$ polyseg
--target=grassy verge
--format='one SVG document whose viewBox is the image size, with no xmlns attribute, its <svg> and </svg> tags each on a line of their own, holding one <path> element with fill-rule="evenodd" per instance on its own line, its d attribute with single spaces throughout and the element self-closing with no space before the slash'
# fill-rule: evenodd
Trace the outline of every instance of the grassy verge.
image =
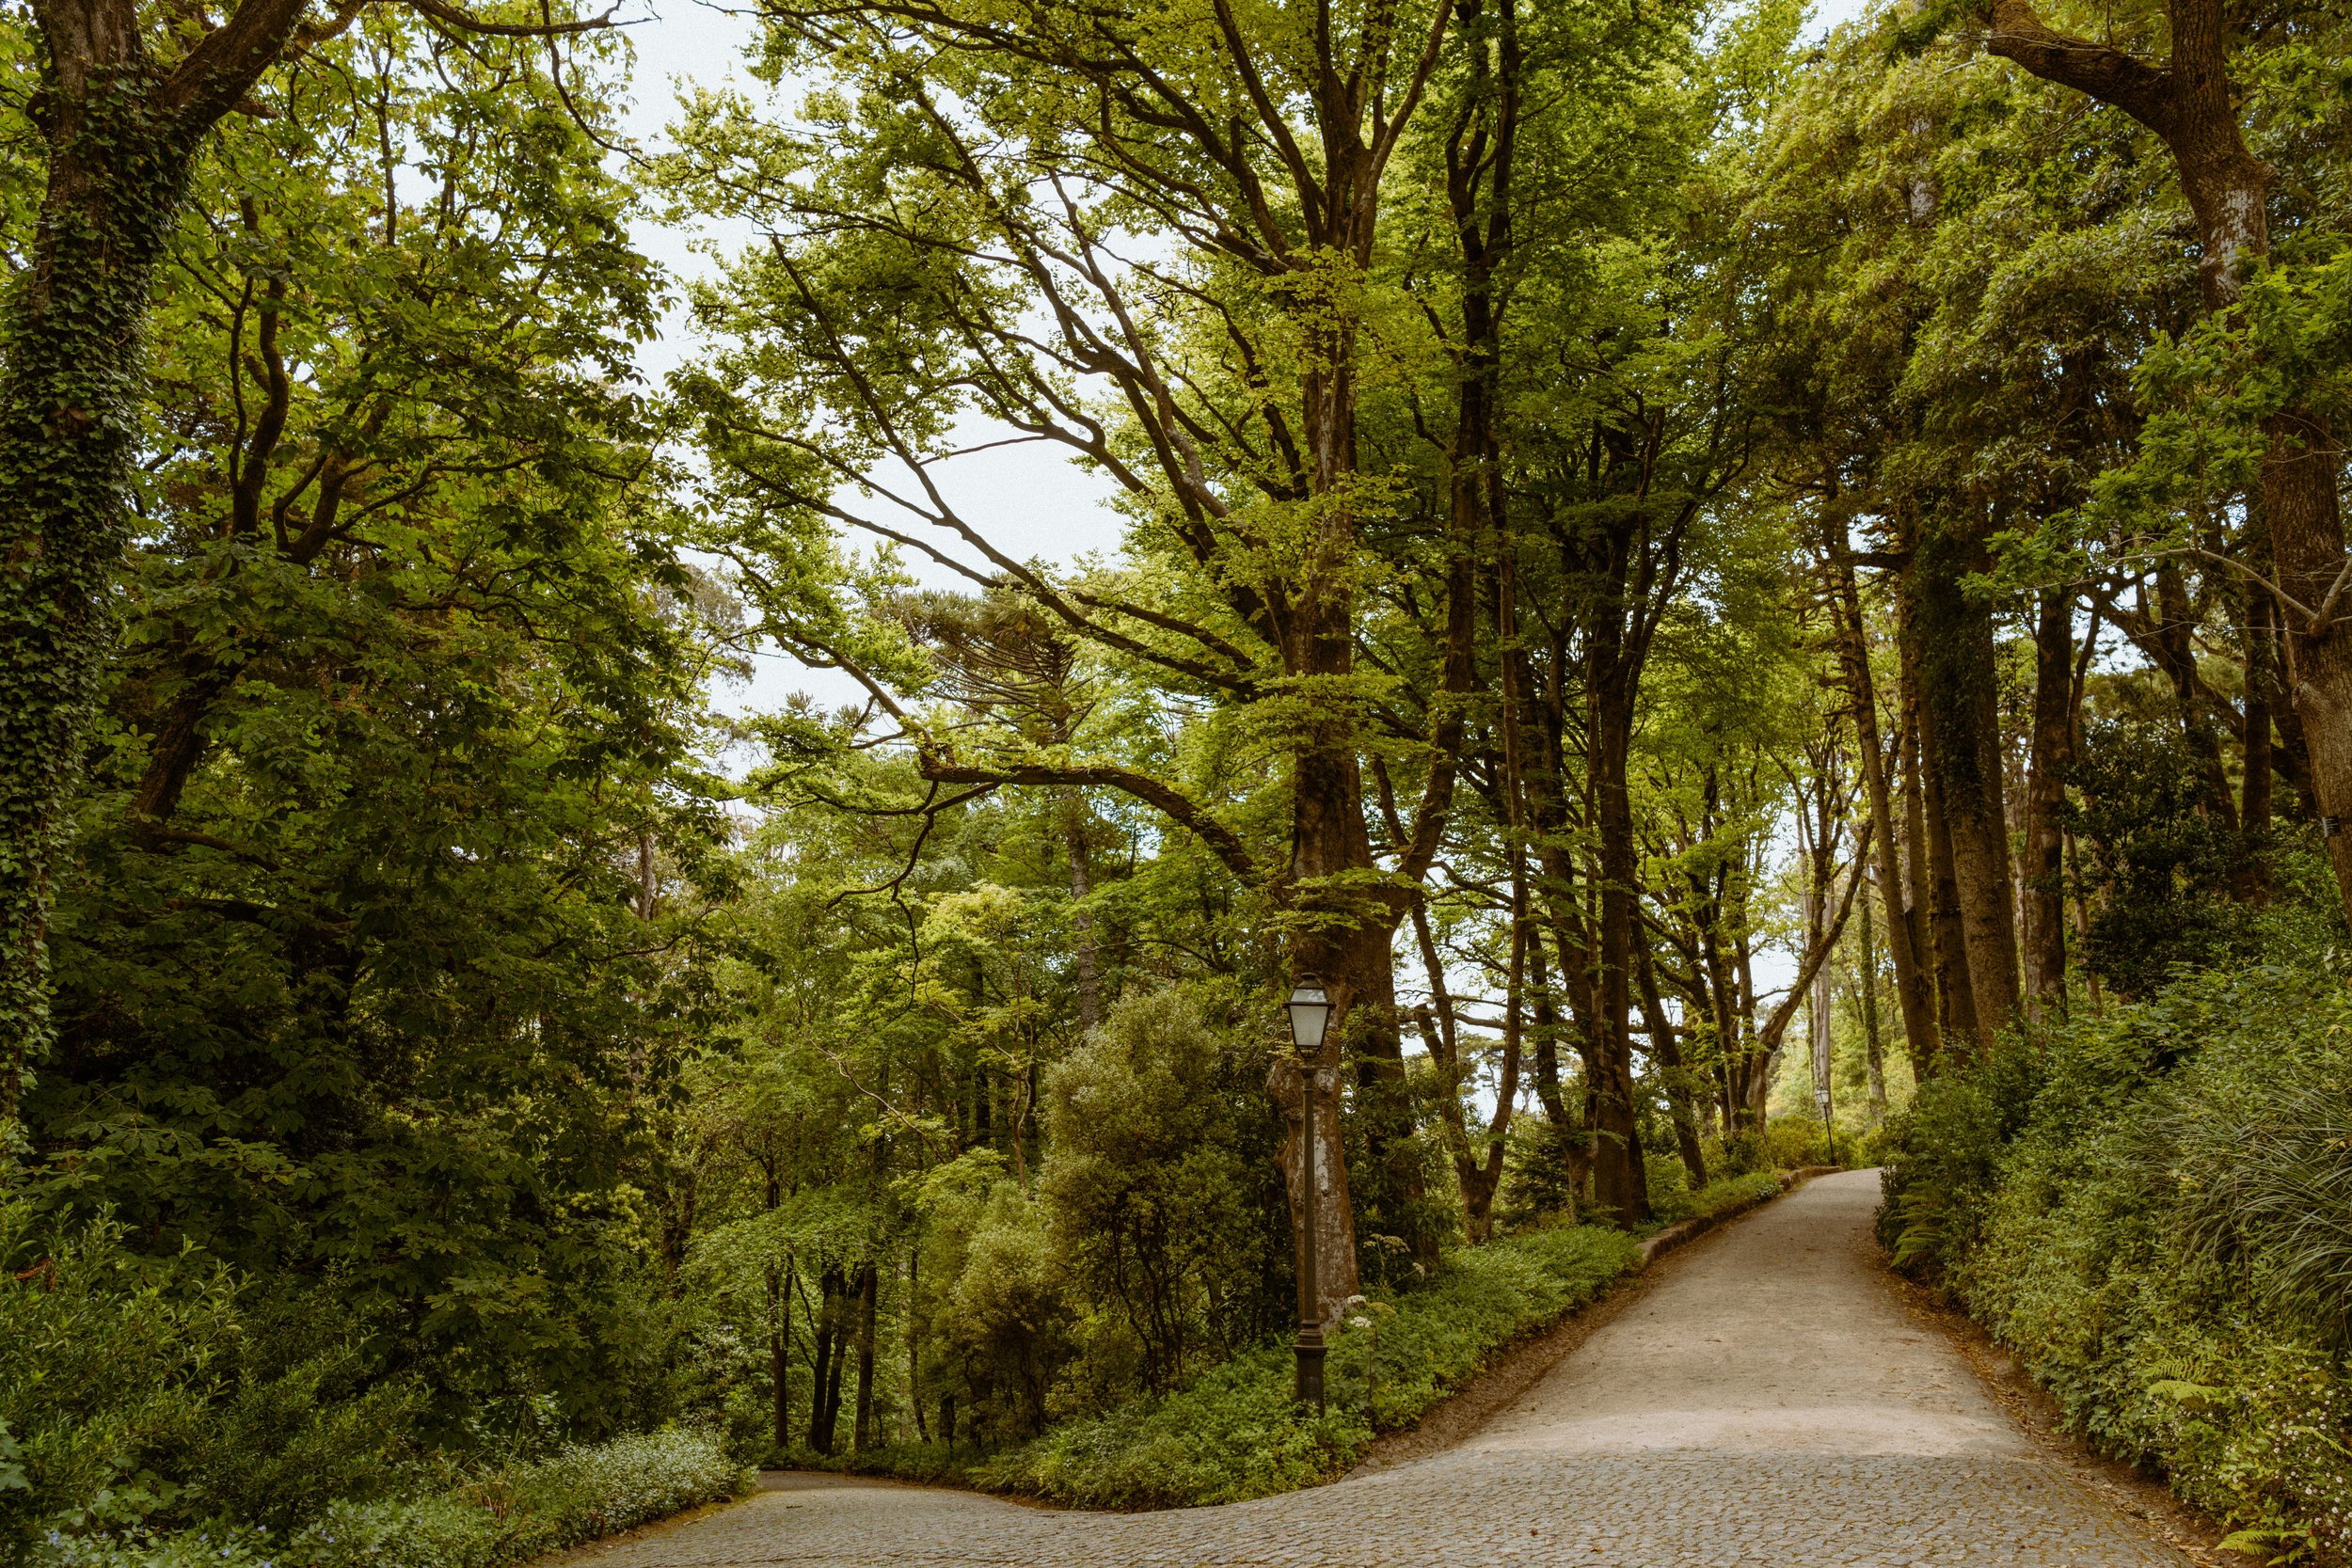
<svg viewBox="0 0 2352 1568">
<path fill-rule="evenodd" d="M 1032 1443 L 973 1465 L 968 1477 L 985 1486 L 1084 1507 L 1145 1508 L 1228 1502 L 1286 1491 L 1331 1478 L 1359 1460 L 1378 1432 L 1409 1425 L 1442 1398 L 1478 1375 L 1507 1345 L 1591 1301 L 1637 1262 L 1638 1245 L 1622 1232 L 1575 1227 L 1522 1234 L 1453 1256 L 1434 1278 L 1411 1290 L 1377 1297 L 1345 1321 L 1329 1352 L 1327 1414 L 1316 1418 L 1291 1403 L 1293 1357 L 1287 1342 L 1268 1342 L 1212 1370 L 1181 1391 L 1059 1426 Z"/>
<path fill-rule="evenodd" d="M 1696 1192 L 1678 1187 L 1664 1195 L 1652 1195 L 1656 1227 L 1661 1229 L 1675 1224 L 1717 1213 L 1771 1196 L 1779 1191 L 1784 1174 L 1777 1171 L 1763 1171 L 1717 1179 Z"/>
<path fill-rule="evenodd" d="M 709 1433 L 671 1430 L 563 1450 L 545 1460 L 485 1474 L 454 1487 L 417 1496 L 335 1505 L 300 1530 L 278 1533 L 243 1527 L 211 1527 L 162 1535 L 53 1537 L 36 1548 L 35 1568 L 500 1568 L 746 1492 L 753 1479 Z"/>
<path fill-rule="evenodd" d="M 993 1454 L 952 1453 L 942 1444 L 905 1444 L 832 1457 L 801 1452 L 776 1456 L 792 1466 L 970 1484 L 1085 1508 L 1140 1509 L 1234 1502 L 1329 1481 L 1360 1460 L 1376 1434 L 1414 1425 L 1432 1407 L 1479 1376 L 1509 1347 L 1591 1302 L 1639 1263 L 1639 1237 L 1598 1227 L 1559 1227 L 1520 1233 L 1451 1255 L 1433 1280 L 1395 1292 L 1377 1293 L 1341 1326 L 1327 1365 L 1327 1413 L 1312 1418 L 1292 1403 L 1293 1354 L 1287 1338 L 1263 1343 L 1164 1397 L 1133 1401 L 1097 1417 L 1063 1423 L 1021 1448 Z M 1779 1191 L 1780 1173 L 1763 1172 L 1718 1180 L 1696 1193 L 1677 1189 L 1661 1207 L 1658 1227 L 1753 1202 Z"/>
</svg>

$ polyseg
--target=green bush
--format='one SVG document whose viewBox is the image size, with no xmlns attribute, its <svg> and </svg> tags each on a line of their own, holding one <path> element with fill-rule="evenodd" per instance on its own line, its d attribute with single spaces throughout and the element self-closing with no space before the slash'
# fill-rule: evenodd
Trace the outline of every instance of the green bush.
<svg viewBox="0 0 2352 1568">
<path fill-rule="evenodd" d="M 1903 1265 L 1942 1279 L 2056 1398 L 2072 1427 L 2105 1450 L 2161 1467 L 2183 1497 L 2242 1526 L 2241 1544 L 2317 1563 L 2352 1561 L 2352 1371 L 2347 1371 L 2345 1307 L 2352 1281 L 2352 996 L 2323 958 L 2283 934 L 2271 946 L 2278 962 L 2178 977 L 2145 1001 L 2004 1048 L 1973 1071 L 1931 1080 L 1893 1137 L 1880 1232 Z"/>
<path fill-rule="evenodd" d="M 241 1290 L 228 1273 L 191 1257 L 159 1261 L 126 1250 L 118 1227 L 103 1221 L 63 1234 L 43 1233 L 26 1203 L 0 1206 L 0 1552 L 19 1550 L 42 1530 L 169 1527 L 221 1513 L 281 1527 L 312 1515 L 332 1497 L 373 1496 L 410 1461 L 409 1434 L 421 1401 L 408 1381 L 385 1375 L 358 1351 L 359 1328 L 326 1290 L 285 1290 L 271 1297 Z"/>
<path fill-rule="evenodd" d="M 1359 1459 L 1376 1433 L 1408 1424 L 1484 1369 L 1509 1343 L 1586 1304 L 1636 1263 L 1639 1244 L 1625 1234 L 1595 1227 L 1529 1231 L 1454 1255 L 1423 1285 L 1364 1298 L 1346 1315 L 1328 1354 L 1326 1415 L 1312 1418 L 1292 1403 L 1293 1356 L 1286 1338 L 1261 1343 L 1163 1398 L 1134 1401 L 1097 1418 L 1065 1423 L 1031 1444 L 977 1464 L 969 1474 L 981 1484 L 1080 1506 L 1142 1508 L 1226 1502 L 1264 1496 L 1329 1479 Z"/>
<path fill-rule="evenodd" d="M 501 1568 L 675 1513 L 695 1505 L 742 1495 L 753 1480 L 712 1434 L 673 1430 L 564 1449 L 539 1463 L 486 1473 L 433 1495 L 367 1502 L 337 1502 L 297 1531 L 215 1526 L 165 1534 L 135 1531 L 118 1535 L 51 1535 L 32 1549 L 33 1568 Z"/>
<path fill-rule="evenodd" d="M 1719 1176 L 1695 1193 L 1688 1185 L 1687 1175 L 1678 1162 L 1651 1161 L 1649 1191 L 1653 1220 L 1659 1228 L 1760 1199 L 1780 1191 L 1781 1173 L 1770 1170 Z"/>
<path fill-rule="evenodd" d="M 1820 1121 L 1801 1117 L 1772 1117 L 1763 1130 L 1749 1128 L 1702 1140 L 1708 1168 L 1717 1178 L 1776 1172 L 1830 1164 L 1827 1132 Z M 1850 1154 L 1844 1133 L 1840 1133 L 1839 1154 Z M 1660 1164 L 1660 1157 L 1652 1156 L 1651 1164 Z"/>
</svg>

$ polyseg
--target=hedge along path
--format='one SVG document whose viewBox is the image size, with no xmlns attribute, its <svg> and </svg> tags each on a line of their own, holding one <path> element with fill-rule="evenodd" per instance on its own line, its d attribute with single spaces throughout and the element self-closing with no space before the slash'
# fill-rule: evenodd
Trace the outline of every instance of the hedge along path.
<svg viewBox="0 0 2352 1568">
<path fill-rule="evenodd" d="M 2036 1447 L 1988 1394 L 1949 1340 L 1918 1323 L 1885 1286 L 1867 1238 L 1878 1178 L 1867 1170 L 1820 1178 L 1694 1248 L 1650 1282 L 1482 1429 L 1444 1452 L 1359 1471 L 1329 1486 L 1229 1506 L 1135 1514 L 1053 1512 L 964 1492 L 823 1476 L 772 1475 L 754 1500 L 706 1519 L 575 1557 L 580 1568 L 1018 1564 L 1029 1568 L 1214 1568 L 1241 1564 L 1359 1568 L 1549 1562 L 1613 1568 L 1809 1568 L 1820 1564 L 2059 1568 L 2181 1568 L 2190 1560 L 2081 1481 L 2069 1465 Z"/>
</svg>

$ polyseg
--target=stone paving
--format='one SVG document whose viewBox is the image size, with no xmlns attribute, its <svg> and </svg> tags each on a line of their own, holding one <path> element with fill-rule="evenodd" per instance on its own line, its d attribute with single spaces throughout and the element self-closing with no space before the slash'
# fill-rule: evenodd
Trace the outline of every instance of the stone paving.
<svg viewBox="0 0 2352 1568">
<path fill-rule="evenodd" d="M 1822 1177 L 1699 1244 L 1508 1410 L 1455 1449 L 1298 1494 L 1222 1507 L 1134 1515 L 1057 1512 L 958 1491 L 802 1475 L 771 1475 L 757 1497 L 701 1520 L 580 1555 L 580 1568 L 888 1568 L 1019 1565 L 1023 1568 L 1452 1568 L 1535 1563 L 1602 1568 L 2184 1568 L 2187 1560 L 2038 1450 L 1985 1392 L 1957 1351 L 1910 1318 L 1876 1275 L 1866 1235 L 1878 1191 L 1875 1172 Z"/>
</svg>

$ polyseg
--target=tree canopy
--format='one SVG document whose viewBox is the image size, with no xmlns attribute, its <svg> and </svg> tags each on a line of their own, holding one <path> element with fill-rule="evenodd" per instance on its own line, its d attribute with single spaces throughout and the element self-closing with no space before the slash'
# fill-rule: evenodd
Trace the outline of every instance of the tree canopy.
<svg viewBox="0 0 2352 1568">
<path fill-rule="evenodd" d="M 2347 26 L 2328 6 L 1896 4 L 1821 26 L 1792 4 L 975 0 L 760 0 L 741 85 L 688 90 L 658 145 L 622 142 L 631 20 L 553 6 L 74 3 L 0 24 L 8 299 L 0 354 L 0 1258 L 53 1336 L 147 1343 L 154 1402 L 0 1346 L 0 1537 L 28 1551 L 229 1520 L 292 1528 L 488 1462 L 674 1424 L 712 1429 L 715 1454 L 940 1467 L 1082 1501 L 1220 1499 L 1314 1477 L 1487 1350 L 1454 1345 L 1381 1394 L 1380 1313 L 1506 1335 L 1601 1288 L 1640 1235 L 1791 1165 L 1893 1160 L 1889 1242 L 2037 1323 L 1994 1149 L 2058 1181 L 2066 1116 L 2188 1149 L 2249 1194 L 2292 1161 L 2339 1207 L 2345 1164 L 2311 1118 L 2251 1134 L 2247 1165 L 2181 1129 L 2174 1012 L 2272 964 L 2317 997 L 2352 895 L 2352 560 L 2343 540 Z M 1370 1341 L 1337 1360 L 1352 1416 L 1271 1415 L 1175 1481 L 1139 1481 L 1155 1421 L 1230 1422 L 1301 1320 Z M 2199 1258 L 2243 1258 L 2275 1344 L 2337 1355 L 2328 1258 L 2204 1207 Z M 1041 556 L 972 502 L 976 461 L 1082 474 L 1113 546 Z M 2233 1044 L 2199 1060 L 2221 1102 L 2289 1101 L 2333 1070 L 2312 1000 L 2273 1084 Z M 2322 1489 L 2280 1472 L 2206 1499 L 2331 1560 Z M 1312 977 L 1336 1005 L 1323 1045 L 1295 1047 L 1280 1002 Z M 706 235 L 708 264 L 676 277 L 645 254 L 651 224 Z M 217 1457 L 260 1433 L 317 1464 L 239 1469 Z"/>
</svg>

